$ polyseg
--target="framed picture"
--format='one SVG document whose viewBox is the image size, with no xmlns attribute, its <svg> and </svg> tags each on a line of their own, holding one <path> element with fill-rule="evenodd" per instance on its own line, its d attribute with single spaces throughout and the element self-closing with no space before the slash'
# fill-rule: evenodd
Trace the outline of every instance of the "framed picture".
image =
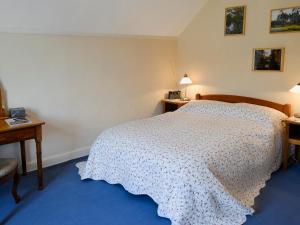
<svg viewBox="0 0 300 225">
<path fill-rule="evenodd" d="M 291 32 L 295 32 L 300 31 L 300 6 L 298 7 L 294 7 L 278 9 L 271 10 L 271 16 L 270 33 L 278 33 Z"/>
<path fill-rule="evenodd" d="M 243 35 L 245 34 L 246 14 L 246 6 L 237 6 L 235 7 L 226 8 L 225 11 L 225 25 L 224 32 L 225 36 L 228 35 Z"/>
<path fill-rule="evenodd" d="M 254 49 L 253 54 L 253 70 L 256 71 L 274 71 L 283 72 L 285 48 L 264 48 L 262 49 Z"/>
<path fill-rule="evenodd" d="M 169 99 L 180 99 L 181 97 L 181 91 L 169 91 L 168 98 Z"/>
</svg>

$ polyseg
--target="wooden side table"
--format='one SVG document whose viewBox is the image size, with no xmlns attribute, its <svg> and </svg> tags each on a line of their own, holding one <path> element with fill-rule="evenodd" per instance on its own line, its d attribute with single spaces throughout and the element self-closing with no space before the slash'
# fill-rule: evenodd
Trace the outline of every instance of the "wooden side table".
<svg viewBox="0 0 300 225">
<path fill-rule="evenodd" d="M 164 106 L 164 113 L 169 112 L 175 111 L 176 110 L 182 106 L 188 103 L 190 101 L 183 101 L 179 99 L 163 99 L 162 102 Z"/>
<path fill-rule="evenodd" d="M 283 154 L 283 169 L 287 169 L 288 167 L 288 161 L 290 152 L 289 151 L 289 145 L 292 144 L 298 146 L 300 146 L 300 119 L 296 119 L 293 117 L 291 117 L 283 121 L 285 124 L 285 136 Z M 296 148 L 296 156 L 299 160 L 299 149 Z"/>
<path fill-rule="evenodd" d="M 22 165 L 22 171 L 25 176 L 27 172 L 26 166 L 25 143 L 26 140 L 34 139 L 36 143 L 36 152 L 37 164 L 38 186 L 39 190 L 42 190 L 44 187 L 43 181 L 42 158 L 42 150 L 41 146 L 42 140 L 42 126 L 45 122 L 31 118 L 28 118 L 32 123 L 25 124 L 12 127 L 9 126 L 4 119 L 0 120 L 0 145 L 8 144 L 18 142 L 20 142 L 21 153 Z"/>
</svg>

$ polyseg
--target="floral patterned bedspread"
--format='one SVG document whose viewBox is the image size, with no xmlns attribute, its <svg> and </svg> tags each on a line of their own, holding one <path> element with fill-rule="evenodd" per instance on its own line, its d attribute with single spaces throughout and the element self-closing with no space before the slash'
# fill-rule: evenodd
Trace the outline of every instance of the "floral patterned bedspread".
<svg viewBox="0 0 300 225">
<path fill-rule="evenodd" d="M 121 183 L 126 190 L 134 194 L 148 194 L 158 205 L 158 214 L 163 217 L 169 218 L 173 225 L 240 225 L 246 221 L 246 215 L 253 214 L 254 199 L 270 177 L 271 173 L 279 167 L 281 161 L 282 119 L 287 117 L 274 109 L 246 104 L 233 104 L 210 101 L 195 101 L 186 105 L 175 112 L 163 114 L 155 117 L 126 123 L 106 130 L 97 138 L 91 149 L 88 161 L 77 164 L 82 179 L 104 180 L 111 184 Z"/>
</svg>

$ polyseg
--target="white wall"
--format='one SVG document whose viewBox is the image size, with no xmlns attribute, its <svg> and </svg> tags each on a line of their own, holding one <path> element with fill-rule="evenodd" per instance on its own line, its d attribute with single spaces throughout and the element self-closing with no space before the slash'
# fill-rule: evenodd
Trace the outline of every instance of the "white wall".
<svg viewBox="0 0 300 225">
<path fill-rule="evenodd" d="M 269 34 L 270 12 L 271 9 L 300 5 L 300 0 L 209 0 L 192 22 L 180 36 L 178 42 L 178 71 L 181 75 L 187 71 L 196 85 L 189 88 L 189 92 L 192 97 L 197 92 L 204 94 L 222 93 L 225 94 L 233 94 L 256 97 L 281 103 L 291 103 L 295 111 L 300 111 L 300 95 L 293 94 L 288 92 L 289 89 L 300 81 L 300 32 L 296 33 L 274 34 Z M 265 47 L 286 47 L 285 64 L 285 68 L 283 73 L 273 72 L 252 72 L 252 54 L 253 48 L 263 48 Z M 226 7 L 238 5 L 247 5 L 246 36 L 224 36 L 224 11 Z"/>
<path fill-rule="evenodd" d="M 0 80 L 4 90 L 8 107 L 25 107 L 29 113 L 45 121 L 43 148 L 44 165 L 48 165 L 71 158 L 87 154 L 88 148 L 103 129 L 110 127 L 123 122 L 151 116 L 161 113 L 160 101 L 168 90 L 175 88 L 175 72 L 176 40 L 163 39 L 91 37 L 57 36 L 14 34 L 1 34 L 0 36 Z M 19 155 L 19 144 L 13 144 L 6 146 L 0 146 L 0 156 Z M 35 153 L 34 142 L 28 146 L 27 157 L 31 167 L 35 165 Z"/>
<path fill-rule="evenodd" d="M 0 15 L 0 32 L 31 33 L 64 34 L 83 34 L 87 35 L 106 34 L 138 35 L 159 36 L 178 36 L 197 13 L 207 0 L 189 0 L 187 1 L 179 0 L 91 0 L 87 1 L 81 0 L 18 0 L 1 0 Z"/>
<path fill-rule="evenodd" d="M 299 5 L 300 0 L 210 0 L 178 39 L 177 60 L 178 67 L 176 69 L 176 40 L 166 39 L 102 37 L 56 36 L 0 33 L 0 81 L 4 89 L 8 107 L 24 106 L 30 114 L 45 120 L 43 150 L 44 166 L 74 157 L 80 156 L 88 153 L 88 148 L 100 132 L 104 129 L 126 121 L 152 116 L 161 112 L 160 100 L 169 89 L 176 89 L 175 81 L 187 71 L 195 84 L 188 91 L 192 98 L 197 91 L 203 94 L 212 93 L 235 94 L 256 97 L 281 103 L 292 103 L 296 111 L 300 111 L 299 96 L 288 92 L 291 87 L 300 81 L 300 33 L 268 34 L 270 9 Z M 252 72 L 252 49 L 263 47 L 286 47 L 285 68 L 284 73 L 268 73 Z M 246 36 L 224 37 L 224 9 L 229 6 L 247 4 Z M 0 146 L 0 157 L 19 154 L 18 143 L 7 146 Z M 31 141 L 27 155 L 31 167 L 35 165 L 34 145 Z"/>
</svg>

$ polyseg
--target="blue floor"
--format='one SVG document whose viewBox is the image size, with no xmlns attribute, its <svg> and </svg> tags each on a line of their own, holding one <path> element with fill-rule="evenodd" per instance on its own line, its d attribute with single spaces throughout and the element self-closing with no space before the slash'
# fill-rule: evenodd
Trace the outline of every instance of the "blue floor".
<svg viewBox="0 0 300 225">
<path fill-rule="evenodd" d="M 128 193 L 119 185 L 110 185 L 101 181 L 81 181 L 77 173 L 77 169 L 74 164 L 83 159 L 79 159 L 45 169 L 44 171 L 46 187 L 43 191 L 37 191 L 36 180 L 36 173 L 31 173 L 25 177 L 22 177 L 19 190 L 22 200 L 19 205 L 15 205 L 10 193 L 10 184 L 6 184 L 0 187 L 0 220 L 0 224 L 15 225 L 128 225 L 171 225 L 170 220 L 157 216 L 157 206 L 148 196 L 135 196 Z M 260 195 L 256 200 L 255 208 L 256 212 L 254 216 L 249 216 L 246 225 L 300 225 L 300 164 L 289 167 L 288 171 L 281 171 L 274 173 L 271 180 L 267 183 L 267 187 L 262 190 Z"/>
</svg>

